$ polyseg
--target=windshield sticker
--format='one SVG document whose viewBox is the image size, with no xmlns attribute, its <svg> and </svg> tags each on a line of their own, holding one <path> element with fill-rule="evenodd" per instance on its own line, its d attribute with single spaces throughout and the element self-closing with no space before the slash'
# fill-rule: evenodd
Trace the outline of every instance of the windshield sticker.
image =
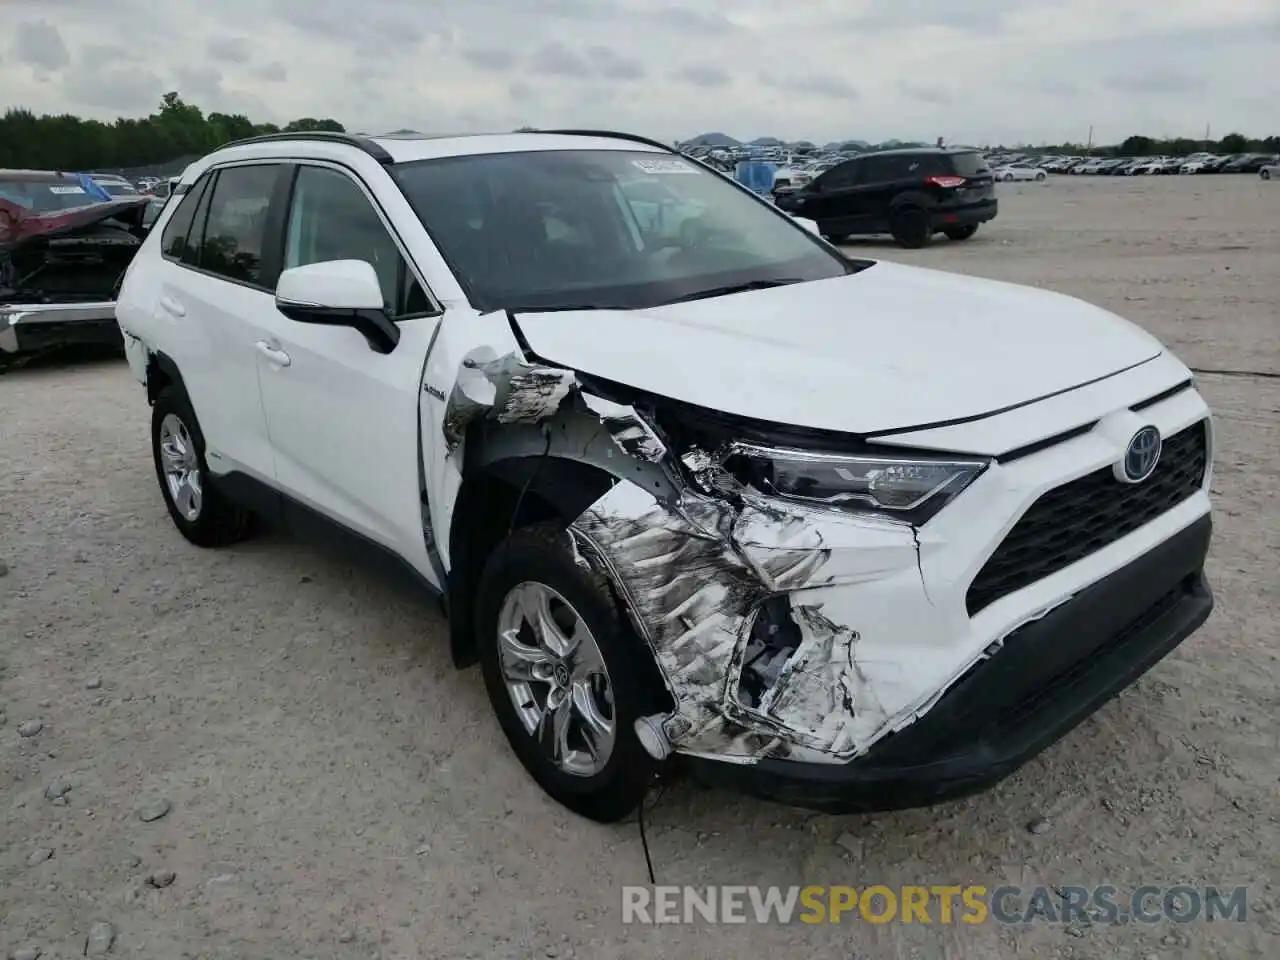
<svg viewBox="0 0 1280 960">
<path fill-rule="evenodd" d="M 697 170 L 694 166 L 682 160 L 672 159 L 645 159 L 643 160 L 633 160 L 632 164 L 644 173 L 652 175 L 681 174 L 696 174 Z"/>
<path fill-rule="evenodd" d="M 63 195 L 84 194 L 85 190 L 79 186 L 49 186 L 50 193 L 57 195 Z"/>
</svg>

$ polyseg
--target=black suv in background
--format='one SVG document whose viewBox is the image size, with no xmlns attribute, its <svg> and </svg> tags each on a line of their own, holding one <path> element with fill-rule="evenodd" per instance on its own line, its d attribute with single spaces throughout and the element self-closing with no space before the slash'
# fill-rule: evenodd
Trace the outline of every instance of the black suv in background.
<svg viewBox="0 0 1280 960">
<path fill-rule="evenodd" d="M 779 208 L 793 215 L 816 221 L 822 236 L 836 244 L 850 236 L 889 233 L 902 247 L 919 248 L 928 244 L 934 234 L 940 232 L 955 240 L 969 239 L 981 224 L 998 215 L 992 173 L 980 152 L 955 148 L 918 148 L 864 154 L 837 165 L 801 188 L 778 188 L 773 195 Z"/>
</svg>

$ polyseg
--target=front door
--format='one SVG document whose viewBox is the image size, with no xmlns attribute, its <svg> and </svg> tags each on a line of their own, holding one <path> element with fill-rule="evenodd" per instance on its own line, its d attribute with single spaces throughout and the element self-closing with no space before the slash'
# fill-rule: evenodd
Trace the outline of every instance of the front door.
<svg viewBox="0 0 1280 960">
<path fill-rule="evenodd" d="M 399 554 L 433 582 L 437 579 L 428 560 L 422 529 L 418 419 L 423 364 L 440 318 L 387 222 L 363 184 L 343 168 L 317 164 L 299 164 L 284 220 L 283 269 L 332 260 L 359 259 L 372 264 L 383 286 L 385 303 L 401 329 L 401 341 L 390 354 L 378 354 L 354 328 L 294 322 L 270 306 L 269 336 L 258 358 L 264 404 L 280 490 L 290 497 Z"/>
</svg>

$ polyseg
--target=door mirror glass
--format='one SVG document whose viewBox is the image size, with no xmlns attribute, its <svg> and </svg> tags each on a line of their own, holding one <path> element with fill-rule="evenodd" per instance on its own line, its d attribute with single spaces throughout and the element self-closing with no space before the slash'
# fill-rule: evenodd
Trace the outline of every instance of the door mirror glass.
<svg viewBox="0 0 1280 960">
<path fill-rule="evenodd" d="M 373 350 L 388 354 L 399 342 L 400 330 L 387 314 L 382 287 L 373 265 L 363 260 L 332 260 L 290 268 L 281 272 L 277 285 L 275 301 L 279 312 L 298 322 L 334 326 L 349 326 L 363 334 Z"/>
</svg>

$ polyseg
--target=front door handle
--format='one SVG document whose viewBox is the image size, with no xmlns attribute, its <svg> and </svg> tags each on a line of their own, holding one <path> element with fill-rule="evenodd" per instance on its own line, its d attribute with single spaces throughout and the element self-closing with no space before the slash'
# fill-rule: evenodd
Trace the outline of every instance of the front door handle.
<svg viewBox="0 0 1280 960">
<path fill-rule="evenodd" d="M 184 317 L 186 312 L 184 307 L 175 299 L 169 296 L 162 296 L 159 301 L 161 307 L 168 312 L 176 317 Z"/>
<path fill-rule="evenodd" d="M 272 346 L 267 341 L 258 341 L 255 345 L 258 351 L 271 362 L 281 367 L 288 367 L 291 363 L 291 359 L 287 352 Z"/>
</svg>

